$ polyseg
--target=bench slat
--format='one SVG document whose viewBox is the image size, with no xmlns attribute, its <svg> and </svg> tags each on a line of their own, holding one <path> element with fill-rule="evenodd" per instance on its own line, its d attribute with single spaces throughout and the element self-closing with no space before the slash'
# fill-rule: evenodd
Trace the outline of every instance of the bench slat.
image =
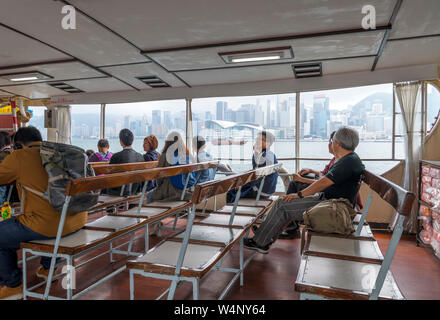
<svg viewBox="0 0 440 320">
<path fill-rule="evenodd" d="M 304 250 L 304 254 L 318 256 L 343 259 L 376 263 L 381 263 L 383 260 L 383 256 L 376 241 L 372 241 L 349 239 L 318 236 L 314 236 L 310 238 Z"/>
<path fill-rule="evenodd" d="M 127 265 L 128 268 L 139 269 L 149 272 L 167 274 L 174 274 L 175 266 L 182 245 L 180 242 L 170 241 L 165 241 L 151 250 L 145 255 L 133 261 L 129 261 Z M 213 246 L 189 243 L 187 249 L 181 272 L 182 276 L 202 277 L 203 271 L 207 270 L 207 267 L 213 264 L 217 257 L 220 255 L 223 248 L 217 246 Z"/>
<path fill-rule="evenodd" d="M 206 218 L 194 224 L 203 225 L 209 225 L 213 226 L 218 225 L 222 225 L 224 226 L 229 224 L 230 217 L 229 215 L 221 214 L 213 214 L 215 213 L 211 214 Z M 233 224 L 231 224 L 235 227 L 244 228 L 252 223 L 256 219 L 253 217 L 236 215 L 234 218 Z"/>
<path fill-rule="evenodd" d="M 243 231 L 239 229 L 234 228 L 222 227 L 217 227 L 198 225 L 194 225 L 191 232 L 190 239 L 195 240 L 211 242 L 221 243 L 226 246 L 237 239 L 237 238 L 241 236 Z M 184 239 L 184 234 L 183 232 L 175 236 L 175 238 Z"/>
<path fill-rule="evenodd" d="M 301 262 L 300 268 L 297 279 L 295 283 L 295 289 L 300 292 L 304 292 L 322 295 L 330 298 L 351 299 L 369 299 L 369 289 L 365 285 L 370 282 L 373 287 L 376 278 L 374 273 L 379 271 L 380 265 L 376 264 L 327 258 L 311 256 L 303 256 Z M 379 298 L 382 299 L 395 299 L 399 300 L 404 299 L 391 273 L 389 271 Z M 370 271 L 372 280 L 369 282 L 364 279 Z"/>
<path fill-rule="evenodd" d="M 126 217 L 111 215 L 107 215 L 85 225 L 84 229 L 95 230 L 106 230 L 114 232 L 137 225 L 141 225 L 146 219 L 138 218 Z"/>
</svg>

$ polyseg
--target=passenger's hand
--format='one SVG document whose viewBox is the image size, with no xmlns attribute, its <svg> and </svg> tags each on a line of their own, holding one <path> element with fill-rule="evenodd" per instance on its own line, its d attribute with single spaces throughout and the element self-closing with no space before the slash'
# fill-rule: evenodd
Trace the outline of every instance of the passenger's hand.
<svg viewBox="0 0 440 320">
<path fill-rule="evenodd" d="M 312 169 L 304 168 L 306 169 L 302 169 L 297 173 L 300 175 L 304 175 L 308 174 L 312 172 Z"/>
<path fill-rule="evenodd" d="M 298 199 L 299 197 L 296 193 L 292 193 L 294 194 L 291 194 L 284 196 L 283 201 L 287 202 L 291 202 L 294 199 Z"/>
<path fill-rule="evenodd" d="M 301 181 L 301 176 L 299 174 L 295 173 L 293 173 L 292 176 L 292 180 L 295 181 Z"/>
</svg>

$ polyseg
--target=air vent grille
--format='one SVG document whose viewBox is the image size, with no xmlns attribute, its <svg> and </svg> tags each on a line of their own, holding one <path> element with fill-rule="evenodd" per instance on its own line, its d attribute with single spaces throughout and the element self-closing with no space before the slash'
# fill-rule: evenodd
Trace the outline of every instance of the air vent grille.
<svg viewBox="0 0 440 320">
<path fill-rule="evenodd" d="M 47 83 L 51 86 L 69 93 L 79 93 L 84 92 L 84 91 L 77 88 L 73 87 L 70 85 L 63 82 L 50 82 L 52 83 Z"/>
<path fill-rule="evenodd" d="M 170 87 L 170 85 L 165 82 L 161 79 L 156 76 L 146 76 L 142 77 L 137 77 L 137 79 L 138 79 L 147 85 L 153 88 L 168 87 Z"/>
<path fill-rule="evenodd" d="M 292 65 L 293 71 L 295 75 L 295 78 L 300 79 L 298 78 L 318 77 L 322 76 L 322 63 L 310 63 L 308 64 L 302 64 Z"/>
</svg>

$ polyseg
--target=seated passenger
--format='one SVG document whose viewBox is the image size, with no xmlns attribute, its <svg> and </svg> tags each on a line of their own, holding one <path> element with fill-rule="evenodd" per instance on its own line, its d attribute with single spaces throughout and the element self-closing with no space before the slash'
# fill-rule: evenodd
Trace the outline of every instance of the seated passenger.
<svg viewBox="0 0 440 320">
<path fill-rule="evenodd" d="M 252 162 L 253 169 L 267 166 L 278 163 L 277 159 L 274 153 L 269 150 L 275 139 L 274 135 L 267 131 L 263 131 L 257 135 L 257 139 L 254 148 L 254 152 Z M 266 176 L 264 182 L 260 197 L 260 199 L 267 199 L 275 192 L 278 176 L 278 172 L 275 172 L 270 175 Z M 242 186 L 240 198 L 256 198 L 260 184 L 263 178 L 257 180 L 246 184 Z M 227 202 L 234 202 L 237 191 L 235 190 L 230 190 L 227 195 Z"/>
<path fill-rule="evenodd" d="M 193 139 L 193 150 L 197 156 L 197 162 L 205 162 L 212 161 L 213 157 L 206 151 L 206 140 L 201 136 L 195 136 Z M 220 163 L 217 168 L 210 168 L 205 170 L 201 170 L 195 173 L 196 179 L 198 184 L 204 182 L 213 180 L 217 171 L 226 172 L 233 172 L 229 165 L 225 165 Z"/>
<path fill-rule="evenodd" d="M 95 152 L 93 151 L 95 150 L 89 149 L 87 150 L 85 151 L 87 152 L 85 152 L 87 156 L 88 157 L 92 156 Z"/>
<path fill-rule="evenodd" d="M 177 131 L 172 131 L 166 138 L 164 147 L 159 158 L 158 167 L 165 167 L 183 165 L 195 162 L 186 147 L 182 137 Z M 148 202 L 160 200 L 180 200 L 180 198 L 186 182 L 188 174 L 181 174 L 175 176 L 159 179 L 157 179 L 157 187 L 148 194 Z M 193 173 L 189 173 L 189 178 L 184 198 L 184 200 L 189 201 L 192 196 L 192 192 L 190 189 L 196 182 L 194 171 Z"/>
<path fill-rule="evenodd" d="M 31 192 L 26 192 L 24 202 L 24 214 L 16 217 L 12 217 L 0 223 L 0 299 L 18 299 L 22 297 L 22 272 L 17 265 L 17 252 L 20 248 L 20 243 L 28 241 L 52 239 L 56 237 L 60 218 L 60 212 L 55 211 L 47 200 Z M 42 142 L 41 133 L 34 127 L 30 126 L 21 128 L 17 131 L 14 139 L 16 150 L 0 164 L 0 184 L 5 184 L 17 181 L 20 196 L 22 191 L 22 185 L 36 190 L 42 193 L 46 191 L 48 183 L 48 175 L 42 164 L 39 148 Z M 87 221 L 87 212 L 83 212 L 72 215 L 67 215 L 63 231 L 63 236 L 76 231 L 83 227 Z M 51 260 L 49 257 L 41 257 L 41 265 L 37 271 L 38 277 L 47 279 Z"/>
<path fill-rule="evenodd" d="M 157 136 L 151 135 L 149 136 L 144 138 L 144 142 L 143 146 L 144 150 L 146 153 L 143 155 L 144 161 L 155 161 L 159 159 L 160 153 L 155 150 L 158 148 L 158 141 L 156 137 Z M 156 180 L 146 182 L 148 183 L 147 188 L 146 190 L 149 191 L 153 189 L 157 186 Z"/>
<path fill-rule="evenodd" d="M 91 156 L 89 156 L 88 162 L 93 162 L 110 161 L 112 154 L 109 150 L 109 143 L 107 139 L 100 139 L 98 142 L 97 146 L 98 148 L 98 152 L 94 152 Z"/>
<path fill-rule="evenodd" d="M 0 163 L 8 156 L 12 153 L 13 149 L 11 145 L 11 139 L 9 133 L 1 130 L 0 135 Z M 0 205 L 3 205 L 7 198 L 7 192 L 8 188 L 7 186 L 4 186 L 0 187 Z"/>
<path fill-rule="evenodd" d="M 119 164 L 126 163 L 143 162 L 144 160 L 143 156 L 132 148 L 132 144 L 134 139 L 133 133 L 128 129 L 122 129 L 119 134 L 120 143 L 123 148 L 123 150 L 112 155 L 109 164 Z M 135 194 L 140 192 L 141 184 L 139 183 L 133 183 L 125 186 L 123 195 L 126 196 Z M 122 186 L 117 188 L 107 189 L 107 193 L 111 195 L 120 195 Z"/>
<path fill-rule="evenodd" d="M 271 244 L 276 241 L 277 237 L 288 224 L 293 221 L 297 223 L 303 222 L 303 215 L 306 210 L 325 200 L 332 199 L 344 198 L 353 203 L 357 196 L 358 188 L 362 174 L 365 168 L 358 156 L 354 151 L 359 142 L 359 137 L 356 131 L 348 127 L 342 127 L 336 131 L 332 141 L 332 146 L 336 161 L 334 165 L 330 168 L 326 175 L 322 177 L 303 190 L 292 194 L 287 195 L 277 200 L 265 220 L 255 232 L 254 237 L 250 238 L 244 240 L 244 246 L 249 249 L 256 250 L 261 253 L 268 253 Z"/>
</svg>

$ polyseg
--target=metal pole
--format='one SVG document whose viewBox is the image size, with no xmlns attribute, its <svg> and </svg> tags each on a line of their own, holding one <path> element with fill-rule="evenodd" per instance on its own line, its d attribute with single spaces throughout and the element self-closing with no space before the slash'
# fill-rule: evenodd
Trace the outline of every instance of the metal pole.
<svg viewBox="0 0 440 320">
<path fill-rule="evenodd" d="M 100 122 L 100 138 L 103 139 L 105 138 L 105 110 L 106 104 L 104 103 L 101 104 Z"/>
<path fill-rule="evenodd" d="M 298 159 L 300 150 L 300 92 L 296 92 L 296 108 L 295 106 L 296 113 L 295 126 L 296 124 L 295 132 L 296 130 L 295 136 L 296 134 L 295 145 L 295 172 L 298 172 L 300 164 Z"/>
<path fill-rule="evenodd" d="M 192 104 L 191 106 L 192 99 L 190 98 L 186 98 L 186 145 L 190 153 L 192 153 L 192 146 L 191 148 L 192 140 L 192 133 L 193 135 L 192 128 Z"/>
</svg>

